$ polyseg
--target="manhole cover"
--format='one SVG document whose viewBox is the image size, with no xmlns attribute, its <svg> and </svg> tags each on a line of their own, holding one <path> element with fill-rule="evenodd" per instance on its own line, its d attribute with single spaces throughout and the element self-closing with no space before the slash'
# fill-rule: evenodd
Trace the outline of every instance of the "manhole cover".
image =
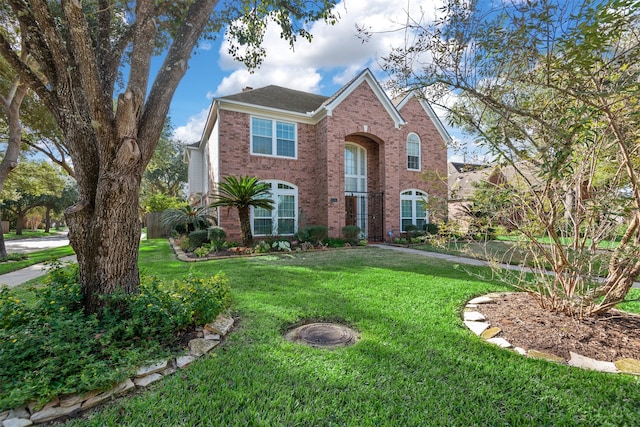
<svg viewBox="0 0 640 427">
<path fill-rule="evenodd" d="M 355 331 L 345 326 L 332 323 L 312 323 L 303 325 L 291 330 L 286 334 L 286 338 L 291 341 L 306 344 L 315 347 L 329 347 L 327 348 L 346 346 L 356 343 L 358 337 Z"/>
</svg>

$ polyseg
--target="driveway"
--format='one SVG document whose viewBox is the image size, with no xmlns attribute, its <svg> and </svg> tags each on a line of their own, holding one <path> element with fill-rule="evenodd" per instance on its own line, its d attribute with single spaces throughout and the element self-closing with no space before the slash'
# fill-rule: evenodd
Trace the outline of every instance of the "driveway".
<svg viewBox="0 0 640 427">
<path fill-rule="evenodd" d="M 8 253 L 26 253 L 50 248 L 54 248 L 68 245 L 69 243 L 66 232 L 44 237 L 19 239 L 17 240 L 5 240 L 5 247 Z"/>
</svg>

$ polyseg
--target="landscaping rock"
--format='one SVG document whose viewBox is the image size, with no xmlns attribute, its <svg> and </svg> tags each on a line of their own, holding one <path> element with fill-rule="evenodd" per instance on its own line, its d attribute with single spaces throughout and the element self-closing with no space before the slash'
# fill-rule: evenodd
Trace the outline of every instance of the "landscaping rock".
<svg viewBox="0 0 640 427">
<path fill-rule="evenodd" d="M 491 338 L 486 340 L 489 342 L 503 348 L 509 348 L 513 346 L 505 339 L 503 338 Z"/>
<path fill-rule="evenodd" d="M 578 354 L 570 351 L 570 358 L 568 362 L 568 365 L 580 368 L 593 370 L 601 372 L 616 373 L 618 372 L 618 370 L 613 362 L 600 361 L 584 356 Z"/>
<path fill-rule="evenodd" d="M 480 335 L 490 326 L 488 322 L 465 321 L 464 321 L 464 324 L 473 332 L 477 335 L 479 336 Z"/>
<path fill-rule="evenodd" d="M 29 418 L 30 416 L 30 412 L 23 406 L 21 406 L 9 411 L 9 413 L 7 417 L 8 419 L 13 418 Z"/>
<path fill-rule="evenodd" d="M 202 338 L 196 338 L 189 341 L 190 355 L 197 357 L 199 357 L 207 353 L 219 344 L 219 341 L 209 340 Z"/>
<path fill-rule="evenodd" d="M 74 405 L 67 407 L 62 407 L 58 406 L 54 407 L 46 407 L 40 411 L 35 412 L 31 415 L 30 420 L 35 424 L 47 422 L 63 416 L 69 415 L 81 409 L 81 405 L 82 404 L 78 403 Z"/>
<path fill-rule="evenodd" d="M 636 375 L 640 375 L 640 361 L 635 359 L 625 358 L 627 359 L 621 359 L 614 362 L 614 364 L 619 371 L 623 373 L 631 374 Z"/>
<path fill-rule="evenodd" d="M 196 357 L 189 355 L 184 355 L 186 356 L 181 356 L 177 358 L 176 359 L 176 363 L 177 367 L 181 369 L 184 368 L 190 364 L 195 360 L 196 360 Z"/>
<path fill-rule="evenodd" d="M 468 301 L 468 304 L 484 304 L 495 303 L 495 302 L 492 298 L 485 296 L 480 296 Z"/>
<path fill-rule="evenodd" d="M 226 335 L 234 324 L 233 318 L 225 316 L 221 314 L 216 318 L 214 322 L 205 325 L 204 329 L 215 334 L 218 334 L 222 336 Z"/>
<path fill-rule="evenodd" d="M 527 354 L 529 358 L 530 357 L 536 359 L 541 359 L 558 363 L 565 363 L 565 359 L 562 357 L 548 353 L 536 350 L 529 350 Z"/>
<path fill-rule="evenodd" d="M 525 356 L 527 355 L 527 351 L 524 349 L 520 347 L 515 347 L 514 350 L 515 351 L 520 354 L 520 355 Z"/>
<path fill-rule="evenodd" d="M 136 377 L 142 377 L 155 373 L 159 372 L 167 368 L 168 364 L 168 361 L 164 361 L 160 362 L 153 365 L 145 366 L 138 369 L 135 373 Z"/>
<path fill-rule="evenodd" d="M 485 316 L 480 313 L 476 311 L 473 311 L 469 312 L 464 312 L 463 314 L 465 322 L 466 321 L 482 321 L 486 320 Z"/>
<path fill-rule="evenodd" d="M 220 340 L 221 338 L 220 334 L 214 333 L 207 330 L 206 329 L 203 333 L 203 335 L 204 339 L 209 340 Z"/>
<path fill-rule="evenodd" d="M 4 420 L 8 419 L 9 411 L 5 411 L 0 413 L 0 422 L 4 421 Z"/>
<path fill-rule="evenodd" d="M 138 387 L 145 387 L 152 383 L 157 381 L 163 378 L 162 374 L 156 373 L 152 373 L 154 374 L 147 375 L 147 376 L 134 379 L 134 384 Z"/>
<path fill-rule="evenodd" d="M 124 393 L 129 390 L 136 387 L 131 379 L 127 379 L 127 380 L 120 383 L 110 390 L 106 391 L 91 398 L 82 403 L 81 409 L 84 410 L 91 408 L 99 404 L 109 398 L 113 395 L 118 395 Z"/>
<path fill-rule="evenodd" d="M 69 407 L 74 405 L 78 403 L 81 403 L 99 394 L 99 391 L 96 390 L 79 395 L 75 394 L 66 396 L 60 400 L 60 406 L 65 407 Z"/>
<path fill-rule="evenodd" d="M 492 327 L 485 330 L 485 331 L 481 333 L 481 337 L 487 340 L 492 338 L 501 332 L 501 329 L 497 327 Z"/>
<path fill-rule="evenodd" d="M 3 427 L 25 427 L 33 425 L 33 423 L 31 420 L 24 418 L 11 418 L 3 421 L 2 424 Z"/>
</svg>

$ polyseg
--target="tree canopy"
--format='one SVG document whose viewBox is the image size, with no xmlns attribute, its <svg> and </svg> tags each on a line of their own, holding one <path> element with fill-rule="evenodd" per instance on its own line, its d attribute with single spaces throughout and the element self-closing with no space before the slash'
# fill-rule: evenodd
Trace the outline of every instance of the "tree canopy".
<svg viewBox="0 0 640 427">
<path fill-rule="evenodd" d="M 129 1 L 107 0 L 46 2 L 42 0 L 9 0 L 1 6 L 0 55 L 51 112 L 64 137 L 64 148 L 69 152 L 78 186 L 78 203 L 66 211 L 70 242 L 77 254 L 84 306 L 89 311 L 96 311 L 103 303 L 99 295 L 122 291 L 135 294 L 139 286 L 138 255 L 140 224 L 137 218 L 141 177 L 156 148 L 174 92 L 186 72 L 192 51 L 202 37 L 214 37 L 224 28 L 231 41 L 231 52 L 251 68 L 258 66 L 264 55 L 261 43 L 268 21 L 280 25 L 282 37 L 292 43 L 298 37 L 310 38 L 307 27 L 310 22 L 321 19 L 331 22 L 337 18 L 331 11 L 334 1 L 239 1 L 195 0 L 179 2 L 150 0 Z M 161 53 L 165 59 L 155 75 L 151 75 L 151 58 Z"/>
<path fill-rule="evenodd" d="M 640 272 L 640 190 L 637 172 L 640 161 L 638 149 L 640 118 L 638 114 L 640 61 L 639 2 L 634 0 L 540 0 L 506 3 L 500 8 L 483 8 L 484 2 L 451 0 L 444 3 L 442 18 L 431 25 L 412 20 L 406 31 L 412 43 L 391 52 L 386 59 L 386 67 L 393 77 L 392 86 L 397 90 L 421 89 L 430 101 L 447 109 L 451 123 L 463 127 L 501 163 L 512 166 L 526 185 L 510 190 L 504 218 L 512 218 L 515 226 L 528 237 L 539 267 L 551 266 L 555 274 L 551 279 L 541 274 L 533 284 L 520 280 L 518 284 L 528 289 L 545 289 L 538 294 L 544 305 L 573 314 L 594 314 L 605 311 L 622 300 Z M 602 260 L 597 249 L 600 242 L 617 238 L 619 242 L 610 259 L 603 284 L 596 267 Z M 521 171 L 521 164 L 538 171 L 534 180 Z M 539 245 L 539 230 L 543 230 L 551 245 Z"/>
</svg>

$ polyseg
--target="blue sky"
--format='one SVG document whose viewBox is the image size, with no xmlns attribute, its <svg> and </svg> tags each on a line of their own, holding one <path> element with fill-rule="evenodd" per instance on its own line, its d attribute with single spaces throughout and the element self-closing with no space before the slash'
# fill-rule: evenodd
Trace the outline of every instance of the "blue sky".
<svg viewBox="0 0 640 427">
<path fill-rule="evenodd" d="M 201 44 L 190 61 L 188 72 L 175 93 L 170 112 L 175 138 L 187 143 L 196 141 L 200 139 L 206 114 L 214 98 L 238 92 L 248 86 L 256 88 L 272 84 L 309 92 L 330 96 L 367 66 L 382 82 L 386 78 L 379 66 L 380 60 L 390 51 L 391 47 L 404 45 L 404 33 L 401 29 L 409 11 L 412 17 L 423 16 L 427 20 L 433 20 L 442 0 L 423 1 L 353 0 L 343 0 L 334 8 L 341 18 L 334 27 L 318 21 L 309 29 L 314 36 L 312 43 L 302 40 L 297 43 L 293 51 L 280 37 L 276 27 L 271 27 L 266 34 L 264 45 L 267 55 L 261 68 L 250 74 L 243 65 L 233 60 L 227 52 L 227 41 L 222 37 L 215 41 Z M 369 28 L 373 33 L 369 41 L 364 43 L 356 35 L 356 26 Z M 461 160 L 461 156 L 450 151 L 450 159 Z M 457 132 L 451 128 L 452 136 L 456 137 Z"/>
</svg>

